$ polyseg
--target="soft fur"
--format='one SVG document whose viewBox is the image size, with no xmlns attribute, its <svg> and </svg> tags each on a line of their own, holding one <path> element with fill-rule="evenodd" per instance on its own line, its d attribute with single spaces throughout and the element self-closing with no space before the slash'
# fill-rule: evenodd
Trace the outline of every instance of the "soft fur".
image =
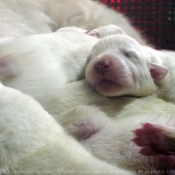
<svg viewBox="0 0 175 175">
<path fill-rule="evenodd" d="M 91 174 L 93 174 L 92 170 L 99 170 L 103 172 L 107 170 L 106 174 L 132 174 L 132 170 L 135 174 L 148 174 L 145 170 L 146 168 L 149 172 L 153 169 L 157 170 L 156 161 L 155 159 L 145 157 L 137 152 L 141 149 L 130 140 L 134 135 L 131 131 L 139 127 L 144 122 L 148 121 L 158 123 L 169 126 L 173 125 L 174 106 L 152 96 L 143 98 L 122 97 L 110 99 L 97 93 L 90 87 L 86 81 L 70 83 L 64 86 L 66 78 L 64 76 L 63 81 L 55 79 L 58 76 L 62 77 L 64 70 L 57 65 L 57 55 L 64 53 L 57 50 L 57 34 L 36 36 L 32 36 L 21 38 L 9 38 L 1 40 L 0 46 L 1 60 L 1 80 L 7 85 L 23 91 L 36 98 L 47 111 L 52 114 L 57 121 L 64 125 L 68 132 L 74 136 L 84 145 L 86 149 L 97 157 L 122 168 L 131 170 L 129 173 L 116 168 L 98 160 L 92 156 L 80 145 L 71 137 L 66 134 L 61 126 L 38 104 L 32 99 L 14 90 L 2 86 L 1 91 L 1 102 L 2 104 L 0 109 L 1 131 L 1 169 L 6 172 L 15 170 L 19 174 L 31 174 L 31 171 L 36 171 L 42 174 L 49 170 L 56 174 L 65 174 L 65 171 L 73 169 L 77 174 L 89 174 L 89 169 Z M 140 44 L 145 44 L 145 42 L 124 16 L 107 8 L 99 3 L 87 0 L 50 0 L 22 1 L 24 0 L 8 1 L 4 0 L 0 2 L 0 24 L 1 22 L 0 36 L 16 36 L 46 33 L 50 33 L 64 26 L 77 26 L 89 30 L 109 24 L 116 24 L 123 29 L 129 35 L 137 40 Z M 82 65 L 77 69 L 78 73 L 71 70 L 70 81 L 74 81 L 76 76 L 81 76 Z M 66 110 L 76 107 L 81 104 L 90 104 L 100 107 L 98 108 L 81 107 L 67 113 Z M 69 48 L 73 47 L 77 41 L 75 35 L 71 35 L 74 42 L 68 42 Z M 70 66 L 70 58 L 69 60 L 68 67 L 74 70 L 74 66 Z M 92 44 L 97 43 L 97 39 L 93 38 Z M 20 62 L 18 58 L 25 59 Z M 85 42 L 81 40 L 81 46 Z M 62 35 L 67 37 L 68 33 Z M 64 87 L 58 88 L 60 84 Z M 63 40 L 60 40 L 60 47 Z M 83 173 L 78 170 L 85 170 Z M 19 171 L 24 169 L 24 173 Z M 61 49 L 67 49 L 65 46 Z M 34 60 L 35 64 L 31 64 Z M 57 75 L 58 71 L 61 75 Z M 152 91 L 156 91 L 155 87 Z M 107 113 L 107 117 L 103 112 Z M 72 174 L 71 170 L 68 174 Z"/>
<path fill-rule="evenodd" d="M 103 38 L 111 35 L 118 34 L 126 35 L 125 31 L 120 27 L 115 25 L 107 25 L 105 26 L 100 27 L 87 31 L 86 33 L 92 36 L 99 38 Z"/>
<path fill-rule="evenodd" d="M 32 96 L 36 99 L 43 102 L 47 101 L 47 95 L 49 98 L 51 92 L 56 92 L 58 88 L 67 83 L 84 78 L 84 68 L 89 54 L 92 48 L 99 40 L 98 38 L 106 36 L 108 34 L 121 33 L 122 29 L 117 26 L 110 25 L 95 29 L 91 31 L 87 31 L 83 29 L 75 27 L 68 27 L 62 28 L 58 30 L 54 33 L 44 34 L 39 34 L 30 36 L 14 37 L 0 38 L 0 79 L 4 85 L 18 89 Z M 96 36 L 92 35 L 95 30 Z"/>
<path fill-rule="evenodd" d="M 102 94 L 108 96 L 132 95 L 137 96 L 144 96 L 149 95 L 155 93 L 160 97 L 168 101 L 175 101 L 174 91 L 175 79 L 174 77 L 175 73 L 175 62 L 173 59 L 175 56 L 175 52 L 171 51 L 161 50 L 159 51 L 149 47 L 140 45 L 137 41 L 130 37 L 126 35 L 113 35 L 100 40 L 93 48 L 89 56 L 89 60 L 86 67 L 86 77 L 89 83 L 98 91 Z"/>
<path fill-rule="evenodd" d="M 104 5 L 94 1 L 88 0 L 53 0 L 37 0 L 33 1 L 29 0 L 22 1 L 24 0 L 2 0 L 0 3 L 0 22 L 1 26 L 0 31 L 0 37 L 9 36 L 16 36 L 37 34 L 53 32 L 62 27 L 73 26 L 79 27 L 88 30 L 107 25 L 115 24 L 124 29 L 126 33 L 134 38 L 144 45 L 146 43 L 137 30 L 132 26 L 127 18 L 123 15 L 116 11 L 111 10 Z"/>
<path fill-rule="evenodd" d="M 116 25 L 114 25 L 110 24 L 112 25 L 107 25 L 100 27 L 99 27 L 89 30 L 84 29 L 77 27 L 74 26 L 64 27 L 57 30 L 59 32 L 74 32 L 83 33 L 97 38 L 101 38 L 100 39 L 111 35 L 118 34 L 126 35 L 125 31 L 120 27 Z"/>
<path fill-rule="evenodd" d="M 159 164 L 156 156 L 144 156 L 139 153 L 140 149 L 132 140 L 135 137 L 133 131 L 142 126 L 143 123 L 148 122 L 174 127 L 175 123 L 174 115 L 175 111 L 174 104 L 169 103 L 157 98 L 154 96 L 150 96 L 142 98 L 128 97 L 124 97 L 110 98 L 102 96 L 89 87 L 86 81 L 82 81 L 80 82 L 75 82 L 67 84 L 64 88 L 60 88 L 53 101 L 49 101 L 50 105 L 48 110 L 67 130 L 71 134 L 84 145 L 86 149 L 92 153 L 97 157 L 110 163 L 116 165 L 132 170 L 137 174 L 144 174 L 156 172 L 155 174 L 159 174 L 157 170 L 162 170 L 162 164 Z M 175 165 L 173 164 L 171 168 L 168 164 L 165 168 L 170 169 Z M 166 154 L 173 155 L 169 150 L 167 150 Z M 81 105 L 91 105 L 90 107 L 86 106 L 78 106 Z M 57 115 L 62 111 L 62 115 Z M 72 106 L 75 108 L 71 110 Z"/>
<path fill-rule="evenodd" d="M 70 32 L 62 32 L 58 31 L 58 32 L 47 34 L 41 34 L 29 36 L 21 37 L 11 37 L 4 39 L 0 39 L 0 79 L 4 85 L 18 89 L 34 97 L 40 101 L 47 101 L 47 95 L 49 96 L 50 92 L 55 92 L 58 88 L 67 83 L 80 79 L 84 76 L 84 66 L 90 51 L 94 45 L 98 40 L 94 37 L 89 36 L 85 34 Z"/>
<path fill-rule="evenodd" d="M 77 142 L 71 137 L 67 135 L 63 129 L 35 100 L 28 96 L 23 94 L 16 90 L 6 87 L 1 84 L 0 87 L 1 100 L 0 101 L 0 126 L 1 130 L 0 135 L 0 165 L 1 173 L 16 174 L 60 174 L 99 174 L 99 172 L 106 174 L 127 174 L 129 175 L 133 173 L 118 168 L 96 159 L 90 154 Z"/>
</svg>

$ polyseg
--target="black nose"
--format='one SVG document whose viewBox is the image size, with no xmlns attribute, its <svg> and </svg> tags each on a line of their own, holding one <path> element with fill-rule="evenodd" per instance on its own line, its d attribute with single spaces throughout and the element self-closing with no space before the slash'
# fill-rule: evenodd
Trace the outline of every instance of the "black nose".
<svg viewBox="0 0 175 175">
<path fill-rule="evenodd" d="M 94 68 L 98 73 L 102 74 L 107 72 L 108 71 L 111 64 L 110 63 L 108 60 L 103 60 L 98 62 L 97 62 L 94 67 Z"/>
</svg>

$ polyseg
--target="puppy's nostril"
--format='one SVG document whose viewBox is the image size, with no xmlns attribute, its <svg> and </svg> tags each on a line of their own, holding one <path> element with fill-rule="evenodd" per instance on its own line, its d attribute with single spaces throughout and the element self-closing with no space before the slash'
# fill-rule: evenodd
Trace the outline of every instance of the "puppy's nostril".
<svg viewBox="0 0 175 175">
<path fill-rule="evenodd" d="M 98 62 L 97 62 L 94 67 L 97 72 L 100 73 L 104 73 L 108 71 L 111 64 L 108 60 L 103 60 Z"/>
</svg>

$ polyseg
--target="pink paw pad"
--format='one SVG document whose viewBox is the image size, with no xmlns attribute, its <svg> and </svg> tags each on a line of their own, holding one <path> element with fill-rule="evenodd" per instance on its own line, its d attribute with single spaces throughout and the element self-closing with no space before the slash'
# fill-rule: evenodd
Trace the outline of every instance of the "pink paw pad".
<svg viewBox="0 0 175 175">
<path fill-rule="evenodd" d="M 149 156 L 155 156 L 156 160 L 157 160 L 159 165 L 159 169 L 164 169 L 169 170 L 175 166 L 175 141 L 171 139 L 166 135 L 165 136 L 164 131 L 168 128 L 157 124 L 145 123 L 142 128 L 136 129 L 134 132 L 136 136 L 133 140 L 135 144 L 137 144 L 140 148 L 141 146 L 140 152 L 142 155 Z"/>
</svg>

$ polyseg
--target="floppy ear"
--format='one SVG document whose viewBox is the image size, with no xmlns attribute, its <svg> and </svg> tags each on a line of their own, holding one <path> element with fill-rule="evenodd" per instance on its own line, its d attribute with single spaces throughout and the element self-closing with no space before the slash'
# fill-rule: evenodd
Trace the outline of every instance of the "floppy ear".
<svg viewBox="0 0 175 175">
<path fill-rule="evenodd" d="M 99 34 L 98 31 L 94 30 L 89 30 L 85 33 L 87 34 L 94 37 L 99 38 Z"/>
<path fill-rule="evenodd" d="M 168 72 L 167 68 L 164 67 L 164 66 L 153 63 L 149 63 L 149 67 L 150 73 L 154 81 L 156 82 L 162 79 L 166 76 Z"/>
<path fill-rule="evenodd" d="M 5 57 L 0 57 L 0 76 L 8 77 L 12 77 L 17 76 L 20 72 L 20 68 L 16 61 L 16 60 L 9 56 L 3 56 Z"/>
</svg>

